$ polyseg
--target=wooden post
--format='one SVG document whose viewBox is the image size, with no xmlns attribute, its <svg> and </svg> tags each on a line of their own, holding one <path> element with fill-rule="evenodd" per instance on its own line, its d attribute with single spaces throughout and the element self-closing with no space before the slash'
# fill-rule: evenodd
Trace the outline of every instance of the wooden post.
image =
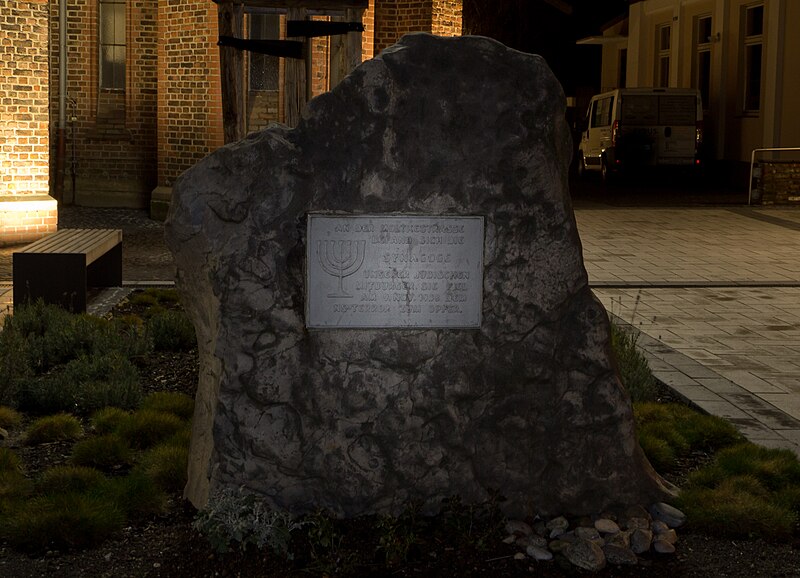
<svg viewBox="0 0 800 578">
<path fill-rule="evenodd" d="M 285 124 L 291 128 L 296 127 L 300 119 L 300 113 L 307 101 L 307 90 L 311 79 L 307 77 L 307 65 L 305 60 L 293 59 L 285 60 L 285 83 L 284 88 L 285 100 Z M 286 20 L 304 20 L 306 16 L 306 8 L 288 7 Z M 307 46 L 311 43 L 306 40 Z"/>
<path fill-rule="evenodd" d="M 346 36 L 346 74 L 352 72 L 356 67 L 362 63 L 362 32 L 349 32 Z M 351 9 L 346 10 L 346 17 L 349 22 L 362 22 L 364 9 Z"/>
<path fill-rule="evenodd" d="M 220 46 L 220 61 L 222 104 L 224 139 L 225 144 L 242 139 L 246 135 L 244 79 L 244 56 L 242 51 L 232 47 Z M 243 38 L 243 17 L 244 9 L 243 5 L 230 2 L 220 2 L 218 10 L 218 23 L 219 35 L 239 38 Z"/>
</svg>

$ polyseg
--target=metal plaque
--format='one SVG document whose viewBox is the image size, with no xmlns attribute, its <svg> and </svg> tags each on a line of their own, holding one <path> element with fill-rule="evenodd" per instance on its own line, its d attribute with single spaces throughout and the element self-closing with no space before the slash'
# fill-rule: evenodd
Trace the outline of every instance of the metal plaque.
<svg viewBox="0 0 800 578">
<path fill-rule="evenodd" d="M 310 214 L 307 220 L 306 326 L 310 328 L 479 328 L 481 321 L 483 269 L 484 217 L 381 215 L 337 216 Z"/>
</svg>

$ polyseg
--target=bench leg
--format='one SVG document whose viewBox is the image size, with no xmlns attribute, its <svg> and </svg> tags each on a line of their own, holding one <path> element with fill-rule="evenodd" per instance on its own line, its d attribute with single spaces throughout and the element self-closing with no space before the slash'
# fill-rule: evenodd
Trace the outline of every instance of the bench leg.
<svg viewBox="0 0 800 578">
<path fill-rule="evenodd" d="M 59 254 L 14 253 L 13 258 L 13 279 L 14 307 L 41 299 L 47 303 L 55 304 L 75 312 L 82 312 L 86 311 L 87 285 L 85 255 Z"/>
<path fill-rule="evenodd" d="M 122 286 L 122 243 L 120 243 L 100 257 L 88 266 L 87 271 L 87 283 L 88 287 L 117 287 Z"/>
</svg>

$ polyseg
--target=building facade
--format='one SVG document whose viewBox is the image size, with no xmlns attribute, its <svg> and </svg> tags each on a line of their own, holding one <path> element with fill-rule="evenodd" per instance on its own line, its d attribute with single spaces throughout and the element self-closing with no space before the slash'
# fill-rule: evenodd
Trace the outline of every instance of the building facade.
<svg viewBox="0 0 800 578">
<path fill-rule="evenodd" d="M 705 144 L 708 158 L 728 164 L 738 183 L 747 178 L 752 150 L 767 148 L 787 148 L 800 146 L 800 42 L 800 2 L 793 0 L 643 0 L 631 4 L 627 17 L 609 26 L 602 37 L 580 41 L 586 44 L 601 44 L 603 52 L 602 88 L 658 86 L 698 88 L 704 97 Z"/>
<path fill-rule="evenodd" d="M 35 239 L 56 229 L 57 203 L 114 207 L 150 208 L 155 216 L 164 216 L 175 178 L 224 143 L 217 3 L 210 0 L 8 0 L 0 6 L 0 23 L 5 34 L 0 44 L 0 203 L 0 245 Z M 366 30 L 362 34 L 362 60 L 369 59 L 410 31 L 423 31 L 453 36 L 462 34 L 461 0 L 369 0 L 367 8 L 359 13 Z M 287 58 L 245 53 L 246 130 L 253 131 L 286 119 L 284 84 Z M 330 90 L 340 79 L 330 62 L 338 57 L 341 37 L 325 36 L 310 39 L 310 96 Z M 270 7 L 245 8 L 244 36 L 255 39 L 286 39 L 287 8 L 253 1 Z M 351 12 L 331 10 L 331 2 L 307 1 L 309 20 L 344 20 Z M 66 9 L 65 44 L 61 37 L 62 1 Z"/>
</svg>

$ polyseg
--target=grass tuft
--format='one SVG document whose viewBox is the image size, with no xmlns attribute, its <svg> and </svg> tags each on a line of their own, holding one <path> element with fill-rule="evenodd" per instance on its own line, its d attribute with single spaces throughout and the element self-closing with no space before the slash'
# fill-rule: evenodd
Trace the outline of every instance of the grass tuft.
<svg viewBox="0 0 800 578">
<path fill-rule="evenodd" d="M 648 363 L 646 359 L 636 346 L 638 334 L 626 330 L 612 323 L 611 328 L 611 343 L 616 359 L 621 381 L 630 395 L 633 402 L 643 402 L 655 400 L 657 392 L 656 382 Z"/>
<path fill-rule="evenodd" d="M 170 413 L 182 419 L 187 420 L 191 419 L 194 411 L 194 400 L 189 396 L 185 394 L 174 392 L 157 392 L 147 396 L 143 401 L 140 409 Z"/>
<path fill-rule="evenodd" d="M 132 461 L 131 451 L 127 442 L 114 433 L 92 437 L 74 445 L 70 461 L 76 465 L 89 467 L 108 472 L 130 465 Z"/>
<path fill-rule="evenodd" d="M 173 414 L 159 411 L 147 410 L 140 410 L 128 416 L 116 429 L 116 433 L 133 448 L 144 449 L 152 447 L 171 437 L 186 427 L 185 422 Z"/>
<path fill-rule="evenodd" d="M 22 422 L 22 415 L 18 412 L 11 408 L 6 406 L 0 406 L 0 428 L 8 430 L 12 430 L 20 426 Z"/>
<path fill-rule="evenodd" d="M 153 314 L 147 322 L 147 333 L 152 340 L 153 346 L 156 351 L 191 351 L 197 344 L 195 330 L 188 316 L 183 311 L 165 310 Z"/>
<path fill-rule="evenodd" d="M 40 418 L 35 421 L 28 427 L 25 438 L 26 445 L 36 445 L 58 441 L 68 441 L 75 440 L 81 437 L 83 433 L 82 427 L 79 420 L 73 415 L 63 413 L 58 415 L 47 416 Z"/>
<path fill-rule="evenodd" d="M 160 488 L 168 492 L 181 492 L 187 483 L 188 453 L 188 447 L 164 443 L 150 449 L 142 457 L 139 464 L 146 475 L 153 479 Z"/>
<path fill-rule="evenodd" d="M 95 412 L 90 419 L 90 423 L 95 431 L 100 434 L 107 434 L 114 431 L 127 419 L 130 414 L 126 411 L 116 407 L 106 407 Z"/>
<path fill-rule="evenodd" d="M 97 493 L 132 520 L 141 520 L 153 515 L 160 515 L 166 511 L 167 503 L 167 497 L 154 480 L 139 470 L 135 470 L 127 476 L 109 479 Z"/>
<path fill-rule="evenodd" d="M 37 486 L 38 493 L 47 495 L 73 493 L 86 493 L 101 486 L 106 477 L 99 471 L 90 467 L 70 465 L 63 465 L 48 469 L 43 475 Z"/>
</svg>

